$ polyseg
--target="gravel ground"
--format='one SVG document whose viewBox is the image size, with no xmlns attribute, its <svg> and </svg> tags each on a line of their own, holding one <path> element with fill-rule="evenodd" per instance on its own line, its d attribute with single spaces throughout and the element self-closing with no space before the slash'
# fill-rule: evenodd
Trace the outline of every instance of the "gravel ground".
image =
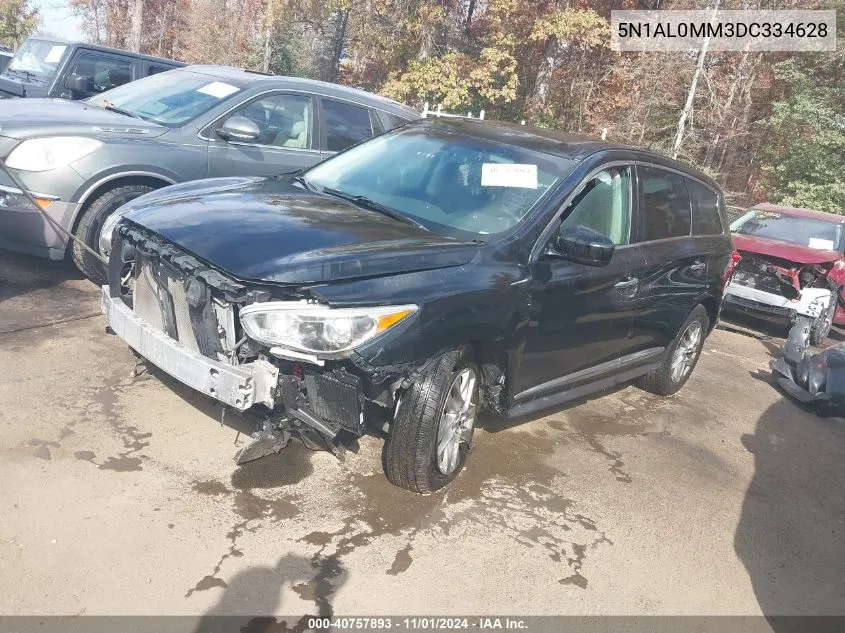
<svg viewBox="0 0 845 633">
<path fill-rule="evenodd" d="M 224 416 L 210 401 L 155 372 L 132 379 L 133 358 L 118 338 L 105 335 L 96 289 L 67 265 L 0 252 L 0 500 L 0 613 L 5 614 L 356 614 L 845 614 L 845 420 L 819 417 L 785 400 L 771 385 L 767 364 L 780 343 L 775 336 L 752 336 L 724 324 L 708 340 L 697 369 L 685 389 L 673 398 L 656 397 L 630 387 L 509 427 L 485 417 L 466 471 L 447 491 L 426 498 L 390 487 L 381 470 L 382 440 L 366 436 L 343 462 L 293 442 L 281 454 L 235 469 L 231 457 L 249 428 L 235 413 Z"/>
</svg>

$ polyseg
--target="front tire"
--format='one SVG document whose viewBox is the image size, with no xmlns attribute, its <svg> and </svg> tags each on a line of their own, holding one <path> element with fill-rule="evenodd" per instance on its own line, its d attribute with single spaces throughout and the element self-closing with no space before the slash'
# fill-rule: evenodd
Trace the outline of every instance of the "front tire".
<svg viewBox="0 0 845 633">
<path fill-rule="evenodd" d="M 659 395 L 667 396 L 678 392 L 687 381 L 695 366 L 702 350 L 705 337 L 709 327 L 709 319 L 706 309 L 701 305 L 697 305 L 679 330 L 678 334 L 669 347 L 664 360 L 659 368 L 639 379 L 636 384 L 643 390 Z"/>
<path fill-rule="evenodd" d="M 146 185 L 126 185 L 107 190 L 90 203 L 83 212 L 74 234 L 78 239 L 98 253 L 100 232 L 106 219 L 122 205 L 154 189 Z M 74 240 L 71 245 L 71 256 L 75 265 L 85 276 L 98 285 L 107 284 L 107 272 L 104 264 Z"/>
<path fill-rule="evenodd" d="M 388 480 L 395 485 L 420 494 L 430 494 L 442 488 L 455 479 L 463 468 L 470 446 L 478 408 L 479 388 L 479 372 L 467 353 L 460 350 L 454 350 L 436 358 L 416 378 L 413 383 L 401 396 L 385 448 L 385 467 Z"/>
</svg>

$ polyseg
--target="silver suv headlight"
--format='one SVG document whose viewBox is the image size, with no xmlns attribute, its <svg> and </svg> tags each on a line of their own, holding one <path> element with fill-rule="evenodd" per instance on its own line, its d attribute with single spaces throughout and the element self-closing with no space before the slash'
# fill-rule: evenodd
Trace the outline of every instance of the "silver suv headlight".
<svg viewBox="0 0 845 633">
<path fill-rule="evenodd" d="M 249 305 L 240 311 L 240 319 L 247 336 L 270 347 L 281 347 L 326 358 L 341 358 L 349 355 L 353 349 L 390 329 L 417 311 L 418 306 L 414 305 L 350 308 L 334 308 L 302 302 L 266 302 Z"/>
<path fill-rule="evenodd" d="M 14 148 L 6 160 L 7 167 L 23 171 L 39 172 L 46 171 L 66 166 L 97 150 L 102 146 L 102 142 L 96 139 L 84 137 L 64 136 L 66 137 L 48 137 L 25 140 Z"/>
</svg>

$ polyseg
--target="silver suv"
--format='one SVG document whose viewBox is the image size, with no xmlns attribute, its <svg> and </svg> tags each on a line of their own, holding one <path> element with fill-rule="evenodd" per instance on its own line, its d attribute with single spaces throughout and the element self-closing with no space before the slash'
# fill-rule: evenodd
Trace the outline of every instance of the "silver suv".
<svg viewBox="0 0 845 633">
<path fill-rule="evenodd" d="M 5 100 L 0 117 L 0 247 L 57 259 L 70 255 L 80 270 L 96 282 L 105 282 L 105 272 L 98 259 L 51 226 L 55 222 L 94 249 L 98 248 L 101 229 L 107 218 L 121 205 L 152 190 L 183 181 L 222 176 L 271 176 L 308 167 L 349 146 L 420 117 L 414 110 L 382 97 L 343 86 L 297 78 L 274 77 L 229 67 L 191 66 L 137 80 L 82 102 L 40 99 Z M 21 187 L 32 192 L 38 205 L 51 220 L 35 209 Z"/>
</svg>

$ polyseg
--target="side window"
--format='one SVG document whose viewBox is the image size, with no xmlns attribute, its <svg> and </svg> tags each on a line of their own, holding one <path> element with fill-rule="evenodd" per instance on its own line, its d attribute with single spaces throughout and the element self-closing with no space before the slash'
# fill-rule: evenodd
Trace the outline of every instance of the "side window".
<svg viewBox="0 0 845 633">
<path fill-rule="evenodd" d="M 173 70 L 173 67 L 163 66 L 155 64 L 150 64 L 148 67 L 147 75 L 150 76 Z"/>
<path fill-rule="evenodd" d="M 116 87 L 132 81 L 132 63 L 128 60 L 109 56 L 105 56 L 91 52 L 82 52 L 73 61 L 68 75 L 75 97 L 90 96 Z"/>
<path fill-rule="evenodd" d="M 637 167 L 640 182 L 641 207 L 641 242 L 691 235 L 691 205 L 684 178 L 676 173 L 648 167 Z"/>
<path fill-rule="evenodd" d="M 388 125 L 386 131 L 391 130 L 406 124 L 409 121 L 401 117 L 385 112 L 381 112 L 382 118 L 387 120 Z"/>
<path fill-rule="evenodd" d="M 327 151 L 341 151 L 350 146 L 373 136 L 373 131 L 368 109 L 343 102 L 322 98 L 322 105 L 325 115 Z"/>
<path fill-rule="evenodd" d="M 247 142 L 254 144 L 275 146 L 294 149 L 307 149 L 311 147 L 311 124 L 313 119 L 312 100 L 308 96 L 289 94 L 277 94 L 258 98 L 232 112 L 230 116 L 242 116 L 255 123 L 260 133 L 256 139 Z"/>
<path fill-rule="evenodd" d="M 562 226 L 567 227 L 583 226 L 594 230 L 606 236 L 617 245 L 624 245 L 630 242 L 631 209 L 631 177 L 630 168 L 612 168 L 602 171 L 590 180 L 579 194 L 569 205 L 570 211 L 565 211 Z"/>
<path fill-rule="evenodd" d="M 686 183 L 693 206 L 692 229 L 693 235 L 706 235 L 723 234 L 723 228 L 719 210 L 719 198 L 717 193 L 710 188 L 696 181 L 687 179 Z"/>
</svg>

